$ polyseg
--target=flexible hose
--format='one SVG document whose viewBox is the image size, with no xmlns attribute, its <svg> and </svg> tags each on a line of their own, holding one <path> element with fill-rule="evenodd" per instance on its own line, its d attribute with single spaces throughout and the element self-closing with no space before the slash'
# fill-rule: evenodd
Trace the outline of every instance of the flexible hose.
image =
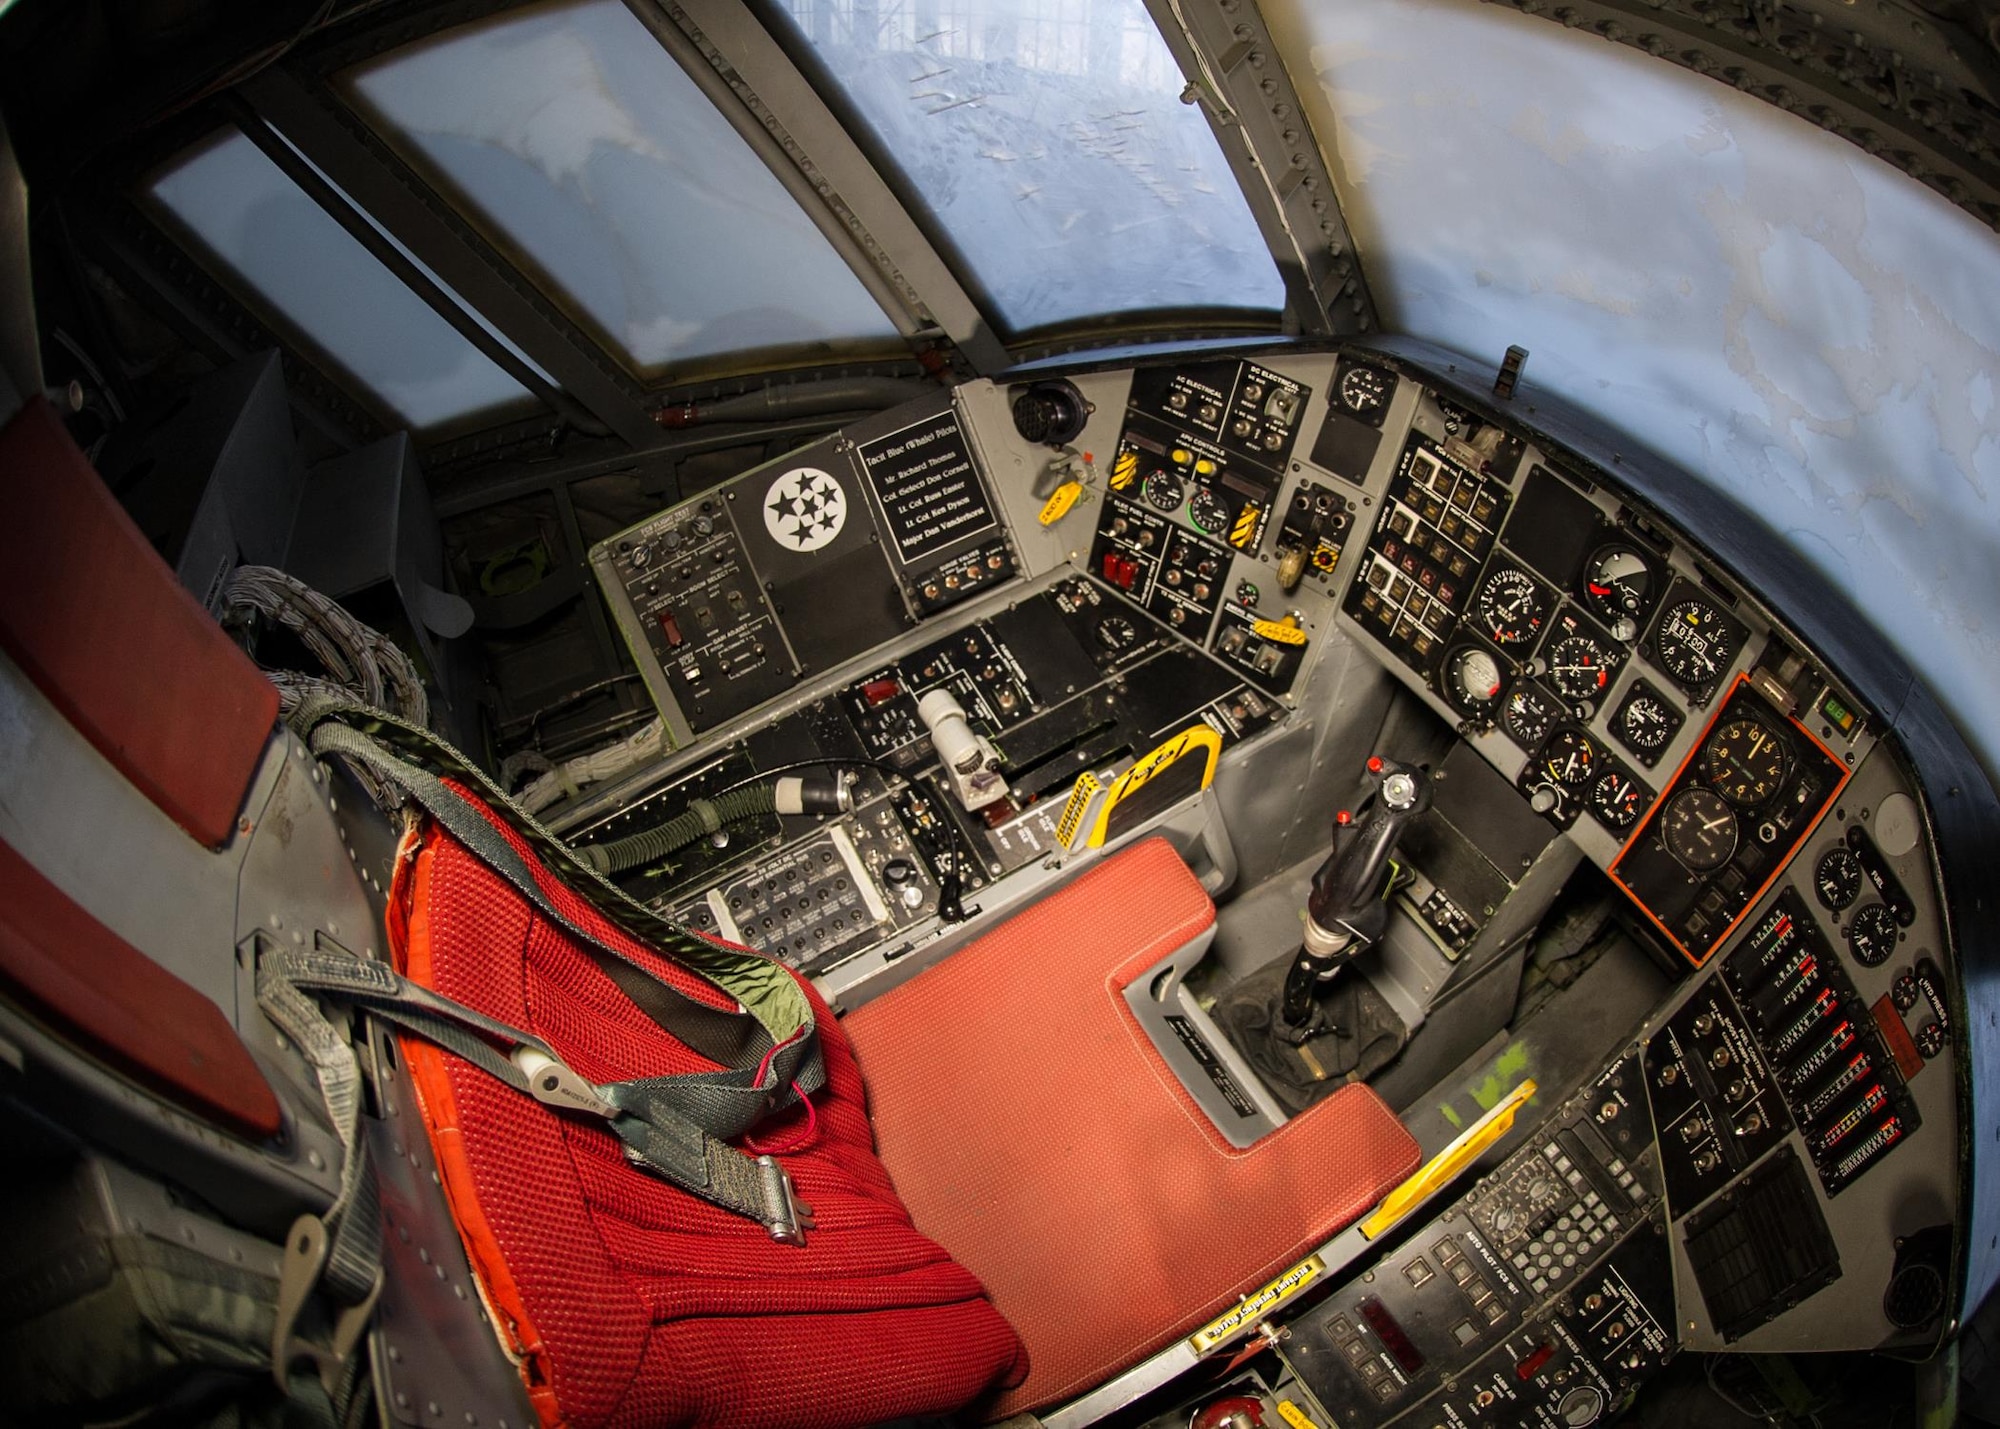
<svg viewBox="0 0 2000 1429">
<path fill-rule="evenodd" d="M 305 695 L 332 687 L 423 726 L 429 723 L 428 699 L 421 679 L 409 657 L 387 637 L 361 622 L 329 597 L 276 568 L 246 565 L 234 570 L 224 593 L 224 617 L 240 621 L 252 610 L 292 633 L 324 667 L 325 675 L 266 668 L 263 672 L 280 691 L 282 711 L 289 713 Z"/>
<path fill-rule="evenodd" d="M 601 782 L 659 756 L 665 747 L 665 723 L 656 717 L 615 743 L 554 765 L 543 760 L 544 771 L 515 797 L 529 813 L 538 814 L 563 798 L 574 795 L 587 785 Z"/>
<path fill-rule="evenodd" d="M 611 875 L 665 857 L 706 834 L 714 833 L 725 825 L 776 810 L 776 786 L 765 782 L 726 792 L 713 799 L 694 799 L 681 816 L 649 830 L 605 843 L 578 845 L 577 852 L 600 874 Z"/>
</svg>

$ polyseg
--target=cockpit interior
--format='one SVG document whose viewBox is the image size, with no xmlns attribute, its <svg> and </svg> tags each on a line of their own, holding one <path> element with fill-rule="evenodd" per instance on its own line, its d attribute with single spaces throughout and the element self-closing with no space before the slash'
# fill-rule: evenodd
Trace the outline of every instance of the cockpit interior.
<svg viewBox="0 0 2000 1429">
<path fill-rule="evenodd" d="M 121 1426 L 1292 1429 L 2000 1425 L 2000 846 L 2000 523 L 1992 514 L 2000 436 L 2000 12 L 1977 0 L 404 0 L 0 0 L 0 1137 L 0 1424 Z"/>
</svg>

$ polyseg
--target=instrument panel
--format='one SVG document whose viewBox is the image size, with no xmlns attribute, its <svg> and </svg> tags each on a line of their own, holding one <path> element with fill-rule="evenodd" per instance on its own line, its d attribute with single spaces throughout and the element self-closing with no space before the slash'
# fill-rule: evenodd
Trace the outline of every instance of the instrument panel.
<svg viewBox="0 0 2000 1429">
<path fill-rule="evenodd" d="M 804 760 L 865 762 L 851 811 L 822 819 L 777 816 L 632 887 L 697 926 L 766 945 L 843 997 L 863 996 L 1031 893 L 1071 856 L 1055 831 L 1064 795 L 1082 773 L 1114 771 L 1194 721 L 1217 731 L 1239 786 L 1221 801 L 1256 857 L 1251 818 L 1302 773 L 1315 720 L 1387 685 L 1449 733 L 1451 786 L 1401 907 L 1449 964 L 1518 934 L 1510 906 L 1585 858 L 1604 872 L 1676 983 L 1629 1049 L 1583 1084 L 1548 1131 L 1463 1199 L 1449 1235 L 1414 1239 L 1363 1286 L 1323 1302 L 1294 1364 L 1336 1417 L 1431 1408 L 1489 1419 L 1503 1383 L 1526 1424 L 1616 1403 L 1681 1347 L 1865 1349 L 1922 1327 L 1854 1306 L 1904 1274 L 1909 1246 L 1953 1219 L 1957 1151 L 1951 970 L 1920 801 L 1872 713 L 1730 572 L 1609 475 L 1383 354 L 1352 351 L 1075 374 L 1089 426 L 1060 452 L 1010 429 L 1008 388 L 983 382 L 827 439 L 603 543 L 592 558 L 629 641 L 657 657 L 648 685 L 688 749 L 665 781 L 589 804 L 574 834 L 608 838 L 693 793 Z M 1004 757 L 1006 799 L 970 814 L 953 799 L 915 704 L 947 689 Z M 775 555 L 763 512 L 788 475 L 812 468 L 836 481 L 849 514 L 830 538 L 807 512 L 799 536 L 847 564 L 820 581 Z M 1053 477 L 1078 484 L 1067 505 L 1047 501 Z M 1773 1222 L 1796 1237 L 1758 1259 Z"/>
<path fill-rule="evenodd" d="M 688 742 L 788 693 L 824 669 L 863 654 L 915 625 L 1016 577 L 1018 564 L 988 481 L 973 455 L 963 417 L 948 394 L 857 425 L 662 513 L 593 547 L 588 558 L 626 643 L 676 746 Z"/>
</svg>

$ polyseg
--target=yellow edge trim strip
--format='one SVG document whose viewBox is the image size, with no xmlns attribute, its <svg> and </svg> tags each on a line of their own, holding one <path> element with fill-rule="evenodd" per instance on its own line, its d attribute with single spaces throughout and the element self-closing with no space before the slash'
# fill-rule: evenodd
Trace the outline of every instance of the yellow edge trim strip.
<svg viewBox="0 0 2000 1429">
<path fill-rule="evenodd" d="M 1110 815 L 1122 800 L 1138 792 L 1145 784 L 1186 755 L 1200 750 L 1205 759 L 1205 766 L 1199 787 L 1206 790 L 1212 782 L 1221 750 L 1221 736 L 1212 726 L 1202 723 L 1190 727 L 1159 745 L 1122 774 L 1113 784 L 1099 808 L 1089 841 L 1091 847 L 1101 846 L 1105 838 Z"/>
<path fill-rule="evenodd" d="M 1061 813 L 1056 831 L 1057 841 L 1066 849 L 1073 847 L 1076 836 L 1083 824 L 1093 800 L 1104 789 L 1101 781 L 1091 772 L 1087 770 L 1079 775 Z"/>
<path fill-rule="evenodd" d="M 1369 1239 L 1378 1238 L 1435 1191 L 1443 1187 L 1511 1129 L 1517 1112 L 1538 1090 L 1533 1079 L 1524 1079 L 1512 1092 L 1403 1183 L 1389 1193 L 1377 1210 L 1361 1223 L 1362 1234 Z"/>
<path fill-rule="evenodd" d="M 1326 1266 L 1324 1259 L 1316 1254 L 1294 1266 L 1225 1313 L 1201 1328 L 1190 1337 L 1189 1344 L 1196 1354 L 1203 1354 L 1232 1338 L 1266 1316 L 1269 1311 L 1298 1293 L 1324 1273 Z"/>
</svg>

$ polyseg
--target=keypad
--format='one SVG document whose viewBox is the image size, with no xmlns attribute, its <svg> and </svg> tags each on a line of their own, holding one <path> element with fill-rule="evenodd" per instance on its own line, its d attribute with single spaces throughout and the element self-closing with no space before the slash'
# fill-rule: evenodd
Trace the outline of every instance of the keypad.
<svg viewBox="0 0 2000 1429">
<path fill-rule="evenodd" d="M 1511 1258 L 1515 1268 L 1537 1294 L 1560 1287 L 1573 1278 L 1623 1226 L 1616 1209 L 1606 1203 L 1561 1148 L 1553 1143 L 1542 1148 L 1550 1169 L 1569 1185 L 1577 1200 L 1565 1207 L 1550 1207 L 1531 1225 L 1528 1240 Z M 1639 1196 L 1636 1180 L 1621 1161 L 1614 1161 L 1605 1168 Z"/>
</svg>

